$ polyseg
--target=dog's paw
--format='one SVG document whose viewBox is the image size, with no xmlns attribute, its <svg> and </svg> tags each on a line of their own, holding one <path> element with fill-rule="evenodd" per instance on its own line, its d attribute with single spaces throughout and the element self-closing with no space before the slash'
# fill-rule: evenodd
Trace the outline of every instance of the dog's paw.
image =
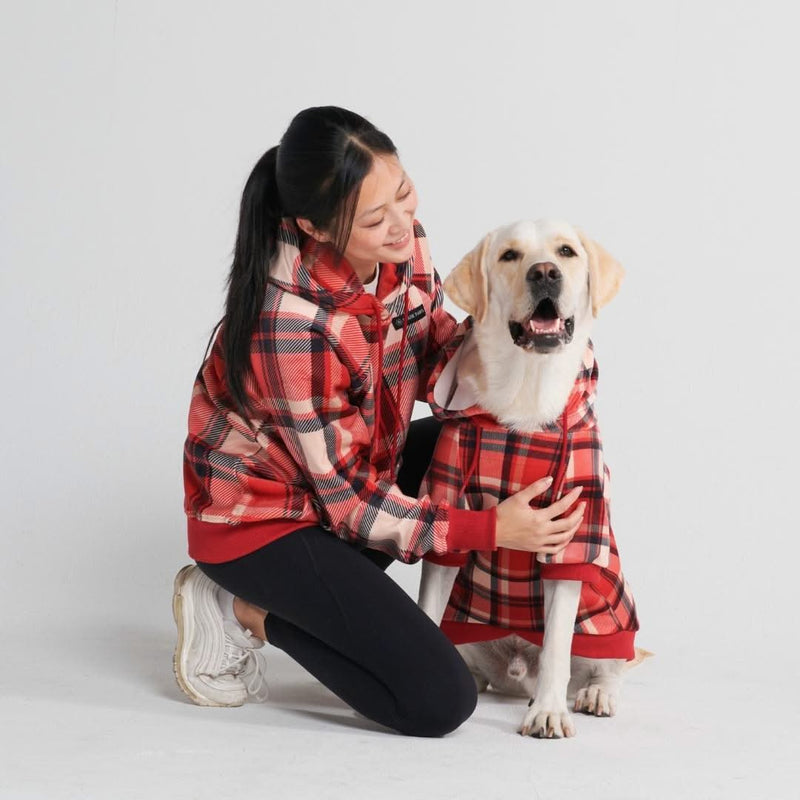
<svg viewBox="0 0 800 800">
<path fill-rule="evenodd" d="M 569 738 L 575 736 L 576 731 L 571 716 L 565 704 L 557 710 L 548 710 L 534 700 L 527 712 L 518 731 L 521 735 L 539 738 Z M 547 704 L 552 706 L 561 704 Z"/>
<path fill-rule="evenodd" d="M 601 683 L 593 683 L 577 691 L 574 707 L 574 711 L 601 717 L 610 717 L 616 713 L 618 697 L 616 687 Z"/>
</svg>

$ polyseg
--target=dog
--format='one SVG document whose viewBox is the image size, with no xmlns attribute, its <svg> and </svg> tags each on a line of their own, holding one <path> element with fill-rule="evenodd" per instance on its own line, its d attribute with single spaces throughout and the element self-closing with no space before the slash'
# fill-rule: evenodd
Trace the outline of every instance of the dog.
<svg viewBox="0 0 800 800">
<path fill-rule="evenodd" d="M 488 233 L 445 279 L 444 293 L 471 316 L 463 322 L 428 384 L 428 401 L 444 425 L 420 493 L 464 507 L 487 508 L 549 473 L 555 478 L 550 490 L 533 502 L 547 506 L 579 484 L 584 487 L 580 500 L 588 502 L 583 523 L 567 547 L 553 557 L 508 550 L 465 554 L 460 568 L 424 560 L 418 604 L 457 644 L 481 691 L 491 684 L 498 691 L 520 693 L 532 698 L 518 732 L 541 738 L 571 737 L 576 733 L 567 699 L 574 697 L 574 710 L 607 717 L 616 713 L 621 675 L 627 664 L 640 661 L 647 651 L 634 651 L 633 641 L 638 625 L 632 593 L 623 577 L 608 516 L 608 470 L 604 463 L 593 407 L 597 370 L 589 333 L 599 310 L 617 294 L 624 272 L 620 264 L 601 246 L 564 221 L 544 220 L 515 222 Z"/>
</svg>

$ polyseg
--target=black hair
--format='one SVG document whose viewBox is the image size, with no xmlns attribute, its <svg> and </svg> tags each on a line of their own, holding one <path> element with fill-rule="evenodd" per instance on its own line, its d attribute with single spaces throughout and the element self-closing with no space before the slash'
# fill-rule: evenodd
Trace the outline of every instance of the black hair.
<svg viewBox="0 0 800 800">
<path fill-rule="evenodd" d="M 270 263 L 277 250 L 278 233 L 282 217 L 306 218 L 317 229 L 328 235 L 337 254 L 341 257 L 349 238 L 362 182 L 371 169 L 375 155 L 397 155 L 392 140 L 359 114 L 334 106 L 306 108 L 295 116 L 277 146 L 264 153 L 251 172 L 243 190 L 233 260 L 229 275 L 225 314 L 222 321 L 226 380 L 233 404 L 246 418 L 250 409 L 245 389 L 245 380 L 251 371 L 250 356 L 251 339 L 262 307 Z"/>
</svg>

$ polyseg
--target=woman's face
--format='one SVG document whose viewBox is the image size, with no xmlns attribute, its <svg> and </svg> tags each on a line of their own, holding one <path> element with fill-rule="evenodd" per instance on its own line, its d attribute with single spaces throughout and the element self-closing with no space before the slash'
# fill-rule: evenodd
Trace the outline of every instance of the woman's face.
<svg viewBox="0 0 800 800">
<path fill-rule="evenodd" d="M 373 276 L 376 262 L 400 263 L 411 257 L 414 249 L 413 223 L 417 204 L 417 195 L 413 184 L 396 156 L 375 156 L 372 168 L 363 181 L 353 221 L 351 233 L 344 251 L 344 256 L 364 283 Z"/>
</svg>

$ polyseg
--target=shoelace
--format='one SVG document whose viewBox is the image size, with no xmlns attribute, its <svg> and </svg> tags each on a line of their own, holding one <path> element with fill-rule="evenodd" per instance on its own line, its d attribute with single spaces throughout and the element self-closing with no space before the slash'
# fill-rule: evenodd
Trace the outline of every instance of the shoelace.
<svg viewBox="0 0 800 800">
<path fill-rule="evenodd" d="M 238 643 L 227 629 L 225 635 L 225 645 L 222 662 L 222 667 L 219 674 L 229 674 L 242 680 L 249 695 L 259 701 L 266 700 L 268 693 L 268 687 L 266 681 L 266 664 L 260 653 L 256 652 L 254 647 Z M 250 631 L 244 631 L 242 637 L 251 637 Z"/>
<path fill-rule="evenodd" d="M 239 677 L 243 680 L 247 693 L 258 702 L 262 702 L 267 699 L 269 690 L 266 680 L 266 664 L 264 659 L 260 653 L 255 651 L 250 651 L 247 658 L 244 663 L 244 667 Z"/>
</svg>

